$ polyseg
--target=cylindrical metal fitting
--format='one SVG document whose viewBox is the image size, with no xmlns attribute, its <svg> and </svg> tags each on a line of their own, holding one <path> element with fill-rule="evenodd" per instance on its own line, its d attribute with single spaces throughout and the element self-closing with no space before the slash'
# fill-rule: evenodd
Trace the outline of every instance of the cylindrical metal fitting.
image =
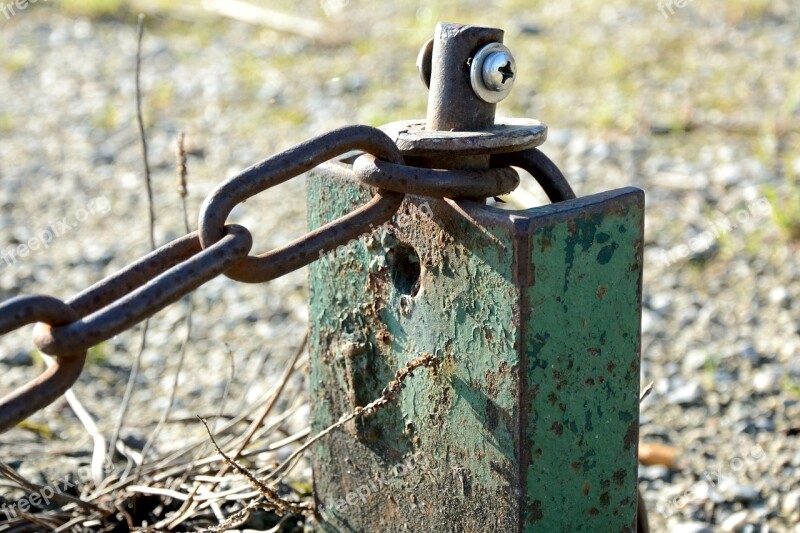
<svg viewBox="0 0 800 533">
<path fill-rule="evenodd" d="M 490 43 L 502 42 L 504 33 L 501 29 L 476 27 L 450 23 L 439 23 L 436 28 L 432 52 L 430 87 L 426 128 L 430 131 L 482 131 L 494 125 L 496 105 L 480 99 L 472 88 L 470 80 L 470 62 L 480 50 Z"/>
</svg>

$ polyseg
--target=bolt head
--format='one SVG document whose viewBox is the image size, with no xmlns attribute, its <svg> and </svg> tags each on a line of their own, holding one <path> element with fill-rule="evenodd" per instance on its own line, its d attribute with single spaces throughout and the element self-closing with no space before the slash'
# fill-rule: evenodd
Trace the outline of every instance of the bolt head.
<svg viewBox="0 0 800 533">
<path fill-rule="evenodd" d="M 482 69 L 482 75 L 484 83 L 488 89 L 499 92 L 510 90 L 514 83 L 516 75 L 516 65 L 513 56 L 505 52 L 496 52 L 488 55 L 483 64 Z"/>
<path fill-rule="evenodd" d="M 509 49 L 500 43 L 491 43 L 480 49 L 472 60 L 470 67 L 470 79 L 472 87 L 477 96 L 485 102 L 492 103 L 500 102 L 508 96 L 514 84 L 517 74 L 516 63 Z"/>
</svg>

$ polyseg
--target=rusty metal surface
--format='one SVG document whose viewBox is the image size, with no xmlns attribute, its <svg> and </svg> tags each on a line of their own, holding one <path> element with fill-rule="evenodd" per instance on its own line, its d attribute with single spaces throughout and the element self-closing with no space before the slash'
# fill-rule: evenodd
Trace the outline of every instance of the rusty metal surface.
<svg viewBox="0 0 800 533">
<path fill-rule="evenodd" d="M 69 389 L 79 377 L 85 363 L 86 351 L 66 353 L 56 359 L 55 363 L 35 379 L 0 399 L 0 432 L 6 431 L 40 409 L 47 406 Z M 78 315 L 73 308 L 57 299 L 46 296 L 29 296 L 15 298 L 0 305 L 0 336 L 32 323 L 43 322 L 54 325 L 65 324 L 77 319 Z"/>
<path fill-rule="evenodd" d="M 639 387 L 641 294 L 644 203 L 641 190 L 630 188 L 537 208 L 543 218 L 533 221 L 529 229 L 530 256 L 534 267 L 522 303 L 522 314 L 531 313 L 523 333 L 528 394 L 522 396 L 521 423 L 528 424 L 520 456 L 527 464 L 522 473 L 528 496 L 523 514 L 525 530 L 592 530 L 635 531 L 637 502 L 638 395 Z"/>
<path fill-rule="evenodd" d="M 222 229 L 230 213 L 235 206 L 253 196 L 303 173 L 330 159 L 353 150 L 360 150 L 397 164 L 403 164 L 403 157 L 391 139 L 378 129 L 366 126 L 347 126 L 314 138 L 252 166 L 219 186 L 206 198 L 201 209 L 199 227 L 202 244 L 205 248 L 223 237 Z M 388 220 L 402 201 L 402 195 L 386 191 L 375 195 L 368 204 L 330 224 L 285 246 L 254 257 L 249 257 L 224 274 L 235 280 L 251 283 L 264 282 L 306 265 L 318 257 L 320 251 L 327 252 Z"/>
<path fill-rule="evenodd" d="M 498 196 L 513 191 L 519 184 L 519 177 L 516 171 L 507 167 L 477 171 L 471 170 L 442 170 L 400 165 L 380 160 L 369 154 L 365 154 L 356 160 L 353 167 L 356 176 L 365 184 L 383 189 L 425 196 L 458 198 Z"/>
<path fill-rule="evenodd" d="M 533 176 L 553 203 L 576 198 L 574 191 L 558 167 L 538 149 L 531 149 L 525 151 L 508 154 L 500 154 L 491 156 L 491 166 L 498 167 L 515 166 L 527 171 Z"/>
<path fill-rule="evenodd" d="M 482 130 L 446 131 L 426 131 L 424 122 L 419 120 L 400 121 L 381 126 L 381 130 L 391 137 L 405 156 L 429 157 L 447 155 L 480 155 L 518 152 L 537 147 L 545 142 L 547 135 L 547 126 L 539 121 L 532 119 L 517 119 L 507 118 L 498 120 L 496 124 L 491 124 Z"/>
<path fill-rule="evenodd" d="M 376 396 L 395 370 L 422 353 L 433 353 L 443 361 L 439 374 L 418 376 L 399 397 L 398 406 L 326 438 L 314 453 L 314 478 L 321 531 L 633 531 L 636 514 L 636 467 L 642 218 L 642 191 L 625 189 L 519 212 L 503 211 L 474 202 L 408 196 L 395 217 L 370 240 L 350 244 L 328 260 L 318 261 L 311 266 L 312 398 L 314 431 L 319 430 Z M 309 202 L 322 208 L 309 213 L 312 228 L 331 219 L 367 198 L 369 191 L 350 180 L 340 166 L 324 165 L 309 177 Z"/>
</svg>

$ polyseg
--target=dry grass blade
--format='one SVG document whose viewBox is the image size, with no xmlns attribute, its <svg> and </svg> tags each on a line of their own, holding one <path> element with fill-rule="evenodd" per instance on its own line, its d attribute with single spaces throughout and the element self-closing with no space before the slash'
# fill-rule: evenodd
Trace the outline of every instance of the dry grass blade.
<svg viewBox="0 0 800 533">
<path fill-rule="evenodd" d="M 191 516 L 197 506 L 195 502 L 196 493 L 201 487 L 200 483 L 195 482 L 192 489 L 180 508 L 175 514 L 178 518 L 172 517 L 161 521 L 158 525 L 162 527 L 168 525 L 172 529 L 184 521 L 184 516 Z M 226 343 L 228 360 L 230 364 L 230 372 L 223 391 L 217 415 L 214 422 L 215 428 L 222 412 L 225 408 L 228 398 L 231 386 L 235 376 L 235 358 L 233 352 Z M 194 470 L 199 465 L 202 450 L 198 450 L 191 462 L 188 468 L 185 469 L 178 483 L 179 486 L 185 484 Z"/>
<path fill-rule="evenodd" d="M 82 424 L 93 441 L 93 452 L 91 466 L 91 473 L 93 482 L 99 486 L 103 481 L 105 476 L 104 471 L 104 463 L 106 456 L 106 441 L 102 434 L 99 430 L 94 420 L 78 399 L 73 390 L 69 389 L 64 395 L 71 408 Z M 48 368 L 52 367 L 55 363 L 53 359 L 49 356 L 42 354 L 43 360 Z"/>
<path fill-rule="evenodd" d="M 186 306 L 187 308 L 185 319 L 185 333 L 181 345 L 167 404 L 158 423 L 146 443 L 142 451 L 142 456 L 143 460 L 137 467 L 134 478 L 138 480 L 141 474 L 141 470 L 152 447 L 155 443 L 173 408 L 180 381 L 180 377 L 183 369 L 186 354 L 191 337 L 193 302 L 189 295 Z"/>
<path fill-rule="evenodd" d="M 142 109 L 142 98 L 141 83 L 142 45 L 144 30 L 144 15 L 140 14 L 138 18 L 137 33 L 137 45 L 135 78 L 136 106 L 137 122 L 141 144 L 148 204 L 149 218 L 149 242 L 151 250 L 155 250 L 155 214 L 153 202 L 153 194 L 147 142 Z"/>
<path fill-rule="evenodd" d="M 180 132 L 177 144 L 176 151 L 178 175 L 178 193 L 181 199 L 184 227 L 186 233 L 190 233 L 190 227 L 186 200 L 188 195 L 187 178 L 188 174 L 187 163 L 187 153 L 185 147 L 185 132 Z"/>
<path fill-rule="evenodd" d="M 47 521 L 44 517 L 40 516 L 20 510 L 18 510 L 19 516 L 30 522 L 39 526 L 45 528 L 46 531 L 53 531 L 58 525 L 58 523 L 53 523 L 53 521 Z"/>
<path fill-rule="evenodd" d="M 139 485 L 132 485 L 127 487 L 126 486 L 126 491 L 133 493 L 147 494 L 154 495 L 158 495 L 181 501 L 188 499 L 189 495 L 187 494 L 172 490 Z"/>
<path fill-rule="evenodd" d="M 83 516 L 79 516 L 72 519 L 58 527 L 53 529 L 53 533 L 56 533 L 79 530 L 76 526 L 87 521 L 87 517 Z"/>
<path fill-rule="evenodd" d="M 652 391 L 654 384 L 655 383 L 651 381 L 642 391 L 640 394 L 639 402 L 642 403 L 649 395 Z"/>
</svg>

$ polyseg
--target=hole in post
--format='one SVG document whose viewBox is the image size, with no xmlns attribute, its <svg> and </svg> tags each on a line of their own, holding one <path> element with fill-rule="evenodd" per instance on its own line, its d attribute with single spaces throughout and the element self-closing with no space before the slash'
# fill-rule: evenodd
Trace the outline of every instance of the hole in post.
<svg viewBox="0 0 800 533">
<path fill-rule="evenodd" d="M 389 250 L 386 257 L 392 282 L 397 292 L 401 295 L 408 295 L 412 297 L 416 296 L 420 287 L 421 266 L 419 257 L 417 253 L 411 246 L 401 243 Z"/>
</svg>

